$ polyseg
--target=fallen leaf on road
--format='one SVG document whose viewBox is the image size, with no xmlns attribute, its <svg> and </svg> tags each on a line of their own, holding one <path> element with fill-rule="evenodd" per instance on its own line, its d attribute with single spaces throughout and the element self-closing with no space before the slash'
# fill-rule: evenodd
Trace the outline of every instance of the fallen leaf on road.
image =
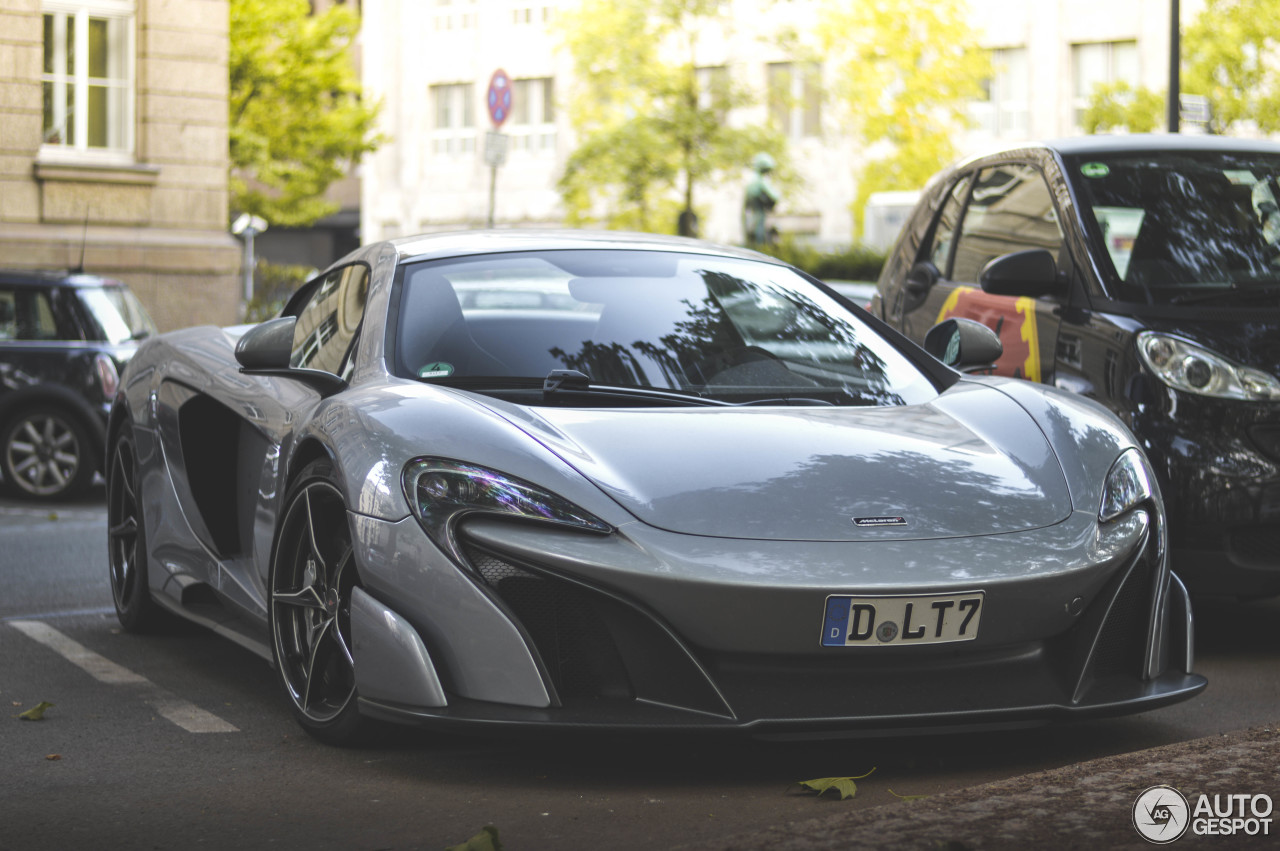
<svg viewBox="0 0 1280 851">
<path fill-rule="evenodd" d="M 53 761 L 60 761 L 62 758 L 61 754 L 50 754 L 45 757 L 46 760 Z"/>
<path fill-rule="evenodd" d="M 499 838 L 497 828 L 491 825 L 485 825 L 481 832 L 472 837 L 464 843 L 447 847 L 444 851 L 502 851 L 503 846 Z"/>
<path fill-rule="evenodd" d="M 42 701 L 40 703 L 28 710 L 19 714 L 18 717 L 23 720 L 34 721 L 41 721 L 46 710 L 54 706 L 52 702 Z"/>
<path fill-rule="evenodd" d="M 820 778 L 812 780 L 799 781 L 799 785 L 816 792 L 820 796 L 829 791 L 834 791 L 839 794 L 841 800 L 853 797 L 857 791 L 856 780 L 863 779 L 875 771 L 874 767 L 869 771 L 861 776 Z"/>
</svg>

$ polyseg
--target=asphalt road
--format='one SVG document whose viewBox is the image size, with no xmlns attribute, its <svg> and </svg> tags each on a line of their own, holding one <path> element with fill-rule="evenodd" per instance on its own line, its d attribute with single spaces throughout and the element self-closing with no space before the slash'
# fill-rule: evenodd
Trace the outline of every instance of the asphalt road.
<svg viewBox="0 0 1280 851">
<path fill-rule="evenodd" d="M 295 726 L 267 664 L 229 642 L 192 627 L 153 637 L 128 636 L 117 629 L 106 579 L 105 516 L 100 496 L 53 510 L 0 501 L 0 851 L 75 848 L 226 848 L 443 849 L 495 824 L 508 851 L 666 848 L 874 806 L 902 806 L 895 795 L 932 795 L 1036 771 L 1274 722 L 1280 699 L 1280 603 L 1197 602 L 1199 669 L 1212 683 L 1195 701 L 1133 717 L 1014 732 L 818 742 L 787 742 L 679 737 L 503 738 L 445 737 L 391 727 L 365 748 L 337 749 L 314 743 Z M 802 795 L 794 782 L 819 777 L 860 775 L 874 769 L 850 801 Z M 38 723 L 16 718 L 42 700 L 55 704 Z"/>
</svg>

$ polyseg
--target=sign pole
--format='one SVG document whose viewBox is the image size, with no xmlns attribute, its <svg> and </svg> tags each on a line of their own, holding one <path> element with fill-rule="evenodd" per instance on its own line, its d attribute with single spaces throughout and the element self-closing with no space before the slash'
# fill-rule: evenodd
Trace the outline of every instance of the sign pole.
<svg viewBox="0 0 1280 851">
<path fill-rule="evenodd" d="M 487 222 L 487 227 L 491 229 L 495 226 L 496 188 L 496 177 L 498 168 L 505 162 L 507 147 L 507 136 L 499 132 L 501 126 L 510 114 L 513 98 L 513 89 L 510 79 L 504 70 L 498 69 L 492 73 L 487 92 L 487 106 L 494 129 L 486 134 L 484 155 L 486 163 L 490 166 L 490 179 Z"/>
<path fill-rule="evenodd" d="M 494 228 L 495 222 L 496 192 L 496 185 L 497 165 L 491 165 L 490 170 L 490 178 L 488 204 L 487 227 L 490 229 Z"/>
</svg>

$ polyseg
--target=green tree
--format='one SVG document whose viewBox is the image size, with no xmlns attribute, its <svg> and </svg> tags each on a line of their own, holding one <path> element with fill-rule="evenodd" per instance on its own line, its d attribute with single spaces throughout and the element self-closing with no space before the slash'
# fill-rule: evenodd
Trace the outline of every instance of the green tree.
<svg viewBox="0 0 1280 851">
<path fill-rule="evenodd" d="M 1210 103 L 1212 132 L 1224 133 L 1243 123 L 1251 123 L 1264 133 L 1280 133 L 1280 77 L 1277 73 L 1277 60 L 1280 56 L 1280 0 L 1208 0 L 1196 20 L 1185 29 L 1182 41 L 1182 65 L 1181 88 L 1184 93 L 1205 95 Z"/>
<path fill-rule="evenodd" d="M 1093 134 L 1123 129 L 1136 133 L 1145 133 L 1153 131 L 1162 125 L 1165 119 L 1165 95 L 1141 86 L 1135 87 L 1123 81 L 1096 85 L 1081 119 L 1082 126 L 1086 133 Z"/>
<path fill-rule="evenodd" d="M 577 224 L 601 220 L 609 227 L 670 233 L 696 212 L 696 188 L 742 174 L 754 155 L 765 151 L 782 163 L 784 141 L 779 134 L 761 126 L 735 126 L 729 118 L 731 110 L 756 103 L 755 93 L 733 81 L 728 68 L 700 68 L 698 35 L 727 27 L 726 6 L 716 0 L 585 0 L 577 9 L 564 11 L 559 19 L 562 42 L 573 58 L 576 87 L 568 102 L 569 117 L 580 143 L 568 160 L 558 187 L 570 221 Z"/>
<path fill-rule="evenodd" d="M 364 154 L 375 149 L 380 141 L 373 130 L 377 108 L 363 103 L 349 48 L 359 29 L 359 17 L 345 5 L 335 5 L 324 13 L 311 15 L 308 0 L 230 0 L 229 119 L 231 208 L 258 215 L 278 226 L 304 226 L 337 210 L 337 206 L 322 197 L 328 186 L 343 175 Z"/>
<path fill-rule="evenodd" d="M 952 137 L 972 124 L 967 111 L 969 102 L 983 96 L 983 84 L 991 75 L 990 55 L 978 46 L 977 36 L 968 23 L 968 8 L 964 0 L 830 0 L 821 13 L 818 34 L 820 50 L 836 66 L 834 92 L 847 108 L 853 138 L 868 155 L 859 171 L 853 210 L 855 220 L 861 220 L 869 196 L 874 192 L 921 188 L 932 174 L 957 156 Z"/>
<path fill-rule="evenodd" d="M 1206 96 L 1210 107 L 1210 133 L 1229 133 L 1243 124 L 1267 133 L 1280 132 L 1280 77 L 1275 70 L 1280 53 L 1280 0 L 1208 0 L 1198 16 L 1182 33 L 1180 87 L 1182 93 Z M 1155 91 L 1119 83 L 1095 88 L 1083 121 L 1087 133 L 1123 127 L 1138 133 L 1162 126 L 1168 90 Z"/>
</svg>

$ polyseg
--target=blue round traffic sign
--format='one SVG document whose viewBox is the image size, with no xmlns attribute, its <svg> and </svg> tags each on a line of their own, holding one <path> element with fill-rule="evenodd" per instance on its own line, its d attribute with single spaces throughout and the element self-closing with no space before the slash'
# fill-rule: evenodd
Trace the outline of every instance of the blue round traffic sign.
<svg viewBox="0 0 1280 851">
<path fill-rule="evenodd" d="M 510 114 L 512 106 L 512 90 L 511 81 L 504 70 L 498 69 L 492 75 L 489 83 L 487 95 L 487 106 L 489 114 L 495 128 L 500 127 Z"/>
</svg>

